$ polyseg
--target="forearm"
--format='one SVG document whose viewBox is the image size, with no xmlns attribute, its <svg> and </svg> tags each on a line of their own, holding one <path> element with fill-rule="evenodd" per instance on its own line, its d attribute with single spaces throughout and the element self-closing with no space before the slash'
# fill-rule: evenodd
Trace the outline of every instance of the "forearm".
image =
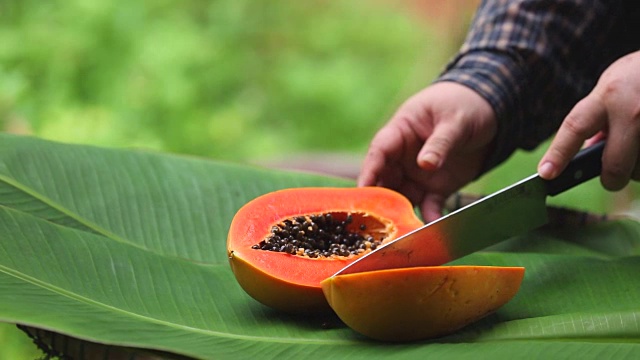
<svg viewBox="0 0 640 360">
<path fill-rule="evenodd" d="M 531 149 L 547 138 L 555 131 L 570 108 L 593 87 L 598 76 L 612 60 L 605 57 L 602 50 L 612 26 L 619 5 L 616 1 L 576 0 L 551 2 L 540 0 L 487 0 L 480 5 L 468 36 L 460 51 L 437 81 L 454 81 L 472 88 L 487 100 L 494 109 L 498 123 L 498 131 L 494 144 L 494 150 L 486 162 L 484 170 L 488 170 L 505 160 L 516 148 Z"/>
</svg>

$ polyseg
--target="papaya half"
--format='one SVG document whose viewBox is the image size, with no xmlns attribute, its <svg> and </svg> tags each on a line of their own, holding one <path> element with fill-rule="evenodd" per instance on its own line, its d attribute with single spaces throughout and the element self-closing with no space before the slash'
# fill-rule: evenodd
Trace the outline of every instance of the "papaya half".
<svg viewBox="0 0 640 360">
<path fill-rule="evenodd" d="M 277 191 L 263 195 L 245 204 L 234 216 L 228 233 L 227 250 L 232 270 L 241 287 L 252 297 L 267 306 L 290 313 L 316 313 L 330 310 L 320 283 L 357 258 L 383 244 L 424 225 L 416 215 L 413 206 L 405 197 L 394 191 L 379 187 L 362 187 L 357 188 L 296 188 Z M 440 253 L 435 249 L 434 254 L 434 265 L 440 265 L 448 260 L 448 254 Z"/>
<path fill-rule="evenodd" d="M 322 287 L 330 305 L 343 322 L 357 332 L 377 340 L 394 342 L 419 340 L 447 335 L 491 313 L 506 303 L 517 293 L 524 275 L 524 267 L 467 266 L 436 266 L 405 268 L 356 273 L 331 277 L 322 282 Z"/>
</svg>

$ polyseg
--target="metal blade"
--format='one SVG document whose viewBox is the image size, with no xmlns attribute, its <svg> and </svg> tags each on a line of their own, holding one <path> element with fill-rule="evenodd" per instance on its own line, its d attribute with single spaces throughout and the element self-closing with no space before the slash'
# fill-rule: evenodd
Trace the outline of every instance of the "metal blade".
<svg viewBox="0 0 640 360">
<path fill-rule="evenodd" d="M 466 255 L 541 226 L 547 222 L 546 198 L 547 194 L 545 181 L 536 174 L 447 215 L 382 246 L 358 259 L 338 272 L 334 276 L 353 273 L 402 267 L 429 266 L 438 265 Z"/>
</svg>

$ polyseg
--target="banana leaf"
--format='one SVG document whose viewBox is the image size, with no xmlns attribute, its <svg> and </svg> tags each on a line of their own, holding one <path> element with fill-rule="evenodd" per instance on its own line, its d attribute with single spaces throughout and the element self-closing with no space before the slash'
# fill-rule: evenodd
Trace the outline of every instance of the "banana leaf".
<svg viewBox="0 0 640 360">
<path fill-rule="evenodd" d="M 257 196 L 281 188 L 312 186 L 354 186 L 353 181 L 310 174 L 271 170 L 204 159 L 128 149 L 112 149 L 56 143 L 30 137 L 0 135 L 0 321 L 41 329 L 74 339 L 111 348 L 148 350 L 161 357 L 183 357 L 203 359 L 297 359 L 436 358 L 440 359 L 489 358 L 564 358 L 603 359 L 640 358 L 640 223 L 623 219 L 580 227 L 543 229 L 513 238 L 487 250 L 456 260 L 456 264 L 526 266 L 525 280 L 515 298 L 493 314 L 449 336 L 421 342 L 390 344 L 368 340 L 345 326 L 334 316 L 285 316 L 258 303 L 243 292 L 231 272 L 226 253 L 226 235 L 232 217 L 242 205 Z"/>
</svg>

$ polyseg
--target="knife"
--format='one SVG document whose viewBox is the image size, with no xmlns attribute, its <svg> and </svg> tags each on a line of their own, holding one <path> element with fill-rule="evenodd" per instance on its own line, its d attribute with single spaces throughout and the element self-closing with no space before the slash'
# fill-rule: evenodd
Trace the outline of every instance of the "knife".
<svg viewBox="0 0 640 360">
<path fill-rule="evenodd" d="M 601 174 L 601 160 L 605 142 L 603 141 L 580 151 L 558 177 L 552 180 L 542 179 L 537 173 L 440 218 L 377 248 L 346 266 L 332 276 L 393 268 L 440 265 L 541 226 L 547 222 L 547 212 L 546 201 L 547 197 L 559 194 Z"/>
</svg>

